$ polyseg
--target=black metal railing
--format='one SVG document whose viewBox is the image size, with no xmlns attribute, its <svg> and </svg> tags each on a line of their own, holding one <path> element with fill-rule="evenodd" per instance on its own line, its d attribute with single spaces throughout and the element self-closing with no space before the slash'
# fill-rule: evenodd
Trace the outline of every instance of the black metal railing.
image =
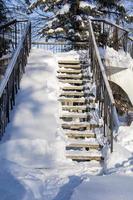
<svg viewBox="0 0 133 200">
<path fill-rule="evenodd" d="M 27 62 L 27 57 L 29 53 L 31 46 L 31 23 L 28 21 L 20 21 L 14 20 L 12 21 L 7 24 L 0 27 L 0 33 L 3 33 L 3 39 L 9 39 L 5 36 L 10 36 L 11 44 L 11 46 L 9 46 L 10 51 L 13 53 L 12 57 L 8 65 L 3 78 L 0 83 L 0 139 L 5 131 L 5 128 L 7 124 L 10 120 L 10 112 L 15 104 L 15 97 L 20 87 L 20 81 L 24 72 L 25 72 L 25 66 Z M 5 50 L 3 54 L 7 53 L 6 52 Z M 3 30 L 5 30 L 5 34 L 4 32 Z"/>
<path fill-rule="evenodd" d="M 100 56 L 93 29 L 92 23 L 89 19 L 89 31 L 90 37 L 89 46 L 89 50 L 90 62 L 91 70 L 93 74 L 93 78 L 96 84 L 96 100 L 99 104 L 99 117 L 102 118 L 103 118 L 103 124 L 104 122 L 103 130 L 104 136 L 107 137 L 111 147 L 111 152 L 113 152 L 113 134 L 114 130 L 118 130 L 119 126 L 119 122 L 117 113 L 115 105 L 115 101 L 113 96 L 111 88 L 108 81 L 104 67 L 102 62 Z"/>
<path fill-rule="evenodd" d="M 17 46 L 21 39 L 21 37 L 25 29 L 25 27 L 27 23 L 26 19 L 21 21 L 19 20 L 20 21 L 14 20 L 12 21 L 11 21 L 7 23 L 0 26 L 0 57 L 1 57 L 6 54 L 9 53 L 10 53 L 10 54 L 14 52 L 17 47 Z"/>
<path fill-rule="evenodd" d="M 94 30 L 97 43 L 101 46 L 105 47 L 107 46 L 112 47 L 116 50 L 118 51 L 120 49 L 124 50 L 124 51 L 129 53 L 133 59 L 133 39 L 128 36 L 129 32 L 129 31 L 116 24 L 113 23 L 106 20 L 100 19 L 92 19 L 93 30 Z"/>
<path fill-rule="evenodd" d="M 32 42 L 32 47 L 35 48 L 33 47 L 46 50 L 51 51 L 54 53 L 66 52 L 72 50 L 77 50 L 75 51 L 86 49 L 87 47 L 87 43 L 83 42 L 74 42 L 76 43 L 72 42 L 74 43 L 70 42 L 47 42 L 36 41 Z"/>
</svg>

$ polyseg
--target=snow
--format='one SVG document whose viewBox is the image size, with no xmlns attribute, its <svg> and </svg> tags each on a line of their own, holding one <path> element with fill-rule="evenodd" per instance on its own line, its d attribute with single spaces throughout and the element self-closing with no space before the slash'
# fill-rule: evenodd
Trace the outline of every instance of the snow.
<svg viewBox="0 0 133 200">
<path fill-rule="evenodd" d="M 62 15 L 63 15 L 69 12 L 70 6 L 71 5 L 67 3 L 56 13 Z"/>
<path fill-rule="evenodd" d="M 80 15 L 76 15 L 76 21 L 82 21 L 82 17 Z"/>
<path fill-rule="evenodd" d="M 56 30 L 55 28 L 55 32 L 62 33 L 60 32 L 64 32 L 64 29 L 60 27 L 59 26 Z"/>
<path fill-rule="evenodd" d="M 132 155 L 133 154 L 119 144 L 114 141 L 114 148 L 113 153 L 110 153 L 110 149 L 107 148 L 103 150 L 104 153 L 102 154 L 105 154 L 106 151 L 106 155 L 104 155 L 105 158 L 105 163 L 104 170 L 105 174 L 113 174 L 111 173 L 116 174 L 114 173 L 119 174 L 133 174 L 131 170 L 130 173 L 128 169 L 124 169 L 124 165 L 127 163 L 128 165 L 131 164 L 127 162 L 131 159 Z"/>
<path fill-rule="evenodd" d="M 102 176 L 90 177 L 86 177 L 86 180 L 85 180 L 75 189 L 73 194 L 70 200 L 89 200 L 87 199 L 94 200 L 106 200 L 104 199 L 113 200 L 119 200 L 117 199 L 126 200 L 132 200 L 133 193 L 132 189 L 133 181 L 133 177 L 120 176 L 116 175 L 118 176 Z"/>
<path fill-rule="evenodd" d="M 59 104 L 57 100 L 58 96 L 58 82 L 56 78 L 57 64 L 58 59 L 70 59 L 73 57 L 78 60 L 79 55 L 74 52 L 59 54 L 55 56 L 50 52 L 39 49 L 32 49 L 26 70 L 26 73 L 23 77 L 21 83 L 21 89 L 16 99 L 16 105 L 12 113 L 11 121 L 6 128 L 6 132 L 0 143 L 0 198 L 3 200 L 30 200 L 50 200 L 55 199 L 64 200 L 70 198 L 74 188 L 78 186 L 82 181 L 86 173 L 87 174 L 100 174 L 102 171 L 102 166 L 97 162 L 89 162 L 79 163 L 73 162 L 65 157 L 65 142 L 64 133 L 61 131 L 59 121 Z"/>
<path fill-rule="evenodd" d="M 84 1 L 80 1 L 80 7 L 84 9 L 84 8 L 88 8 L 88 7 L 92 9 L 96 7 L 93 3 L 91 3 Z"/>
<path fill-rule="evenodd" d="M 54 29 L 50 29 L 46 32 L 49 34 L 53 34 L 54 33 Z"/>
<path fill-rule="evenodd" d="M 85 200 L 91 199 L 96 200 L 106 199 L 113 200 L 117 199 L 128 200 L 132 200 L 133 193 L 132 189 L 133 181 L 133 124 L 129 126 L 121 126 L 118 133 L 115 137 L 114 147 L 114 151 L 111 155 L 109 146 L 105 146 L 102 152 L 93 149 L 85 154 L 91 156 L 96 155 L 105 157 L 105 161 L 104 165 L 96 161 L 78 163 L 65 158 L 65 153 L 66 139 L 64 136 L 64 132 L 61 130 L 59 118 L 60 114 L 60 106 L 58 102 L 59 90 L 59 84 L 56 75 L 57 68 L 58 66 L 57 61 L 61 59 L 68 60 L 73 58 L 78 61 L 79 55 L 74 51 L 62 53 L 55 55 L 47 51 L 39 49 L 32 49 L 26 70 L 26 73 L 23 77 L 21 83 L 21 89 L 16 100 L 16 105 L 12 114 L 11 123 L 8 124 L 5 135 L 0 143 L 0 199 L 3 200 L 57 200 L 76 200 L 80 199 Z M 97 139 L 100 144 L 104 144 L 101 134 L 96 130 L 98 135 Z M 95 84 L 88 83 L 91 88 L 91 92 L 95 93 Z M 97 142 L 96 139 L 86 139 L 85 143 L 89 142 L 93 143 Z M 96 122 L 98 118 L 95 112 L 91 114 Z M 85 150 L 81 151 L 77 151 L 76 153 L 83 154 Z M 98 123 L 102 123 L 102 119 L 98 119 Z M 68 143 L 75 142 L 71 138 Z M 72 150 L 68 153 L 75 154 Z M 67 86 L 68 84 L 62 84 Z M 82 142 L 80 138 L 79 142 Z"/>
<path fill-rule="evenodd" d="M 111 48 L 107 46 L 107 48 L 106 49 L 100 48 L 99 47 L 101 57 L 105 59 L 105 65 L 108 66 L 115 67 L 124 68 L 128 68 L 132 70 L 133 72 L 133 60 L 129 53 L 127 53 L 122 50 L 117 51 L 112 48 Z"/>
<path fill-rule="evenodd" d="M 128 150 L 128 151 L 133 152 L 133 121 L 132 124 L 129 126 L 121 126 L 119 129 L 118 138 L 117 136 L 117 141 L 124 147 Z"/>
</svg>

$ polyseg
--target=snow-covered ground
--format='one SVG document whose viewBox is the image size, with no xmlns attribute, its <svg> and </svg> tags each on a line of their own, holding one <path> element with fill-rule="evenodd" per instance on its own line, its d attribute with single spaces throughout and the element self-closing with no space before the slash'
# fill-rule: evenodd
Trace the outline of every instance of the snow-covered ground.
<svg viewBox="0 0 133 200">
<path fill-rule="evenodd" d="M 132 177 L 120 176 L 117 175 L 113 176 L 98 176 L 86 178 L 74 191 L 70 200 L 86 200 L 90 199 L 91 200 L 107 200 L 105 199 L 112 200 L 119 200 L 117 199 L 126 200 L 132 200 L 133 193 L 132 191 L 133 179 Z"/>
<path fill-rule="evenodd" d="M 16 100 L 16 105 L 12 114 L 11 123 L 8 124 L 5 135 L 0 143 L 0 200 L 32 200 L 37 199 L 41 200 L 62 199 L 68 199 L 72 192 L 73 188 L 80 184 L 83 178 L 87 174 L 97 174 L 101 173 L 102 167 L 98 162 L 84 163 L 75 163 L 70 160 L 66 160 L 65 155 L 65 139 L 60 130 L 60 126 L 58 118 L 59 110 L 59 105 L 57 100 L 58 94 L 58 83 L 56 78 L 57 62 L 57 58 L 50 53 L 43 50 L 33 49 L 27 65 L 26 72 L 21 82 L 21 89 Z"/>
<path fill-rule="evenodd" d="M 65 158 L 65 138 L 60 128 L 59 120 L 59 104 L 57 100 L 59 92 L 58 89 L 58 82 L 56 78 L 57 62 L 58 58 L 62 55 L 55 56 L 51 53 L 43 50 L 32 49 L 26 70 L 26 73 L 23 77 L 21 83 L 21 89 L 17 97 L 15 109 L 12 113 L 12 118 L 10 123 L 7 127 L 6 132 L 0 144 L 0 200 L 76 200 L 80 199 L 85 200 L 100 200 L 106 199 L 113 200 L 117 199 L 126 200 L 132 200 L 133 193 L 132 189 L 133 179 L 133 169 L 132 165 L 133 161 L 133 153 L 132 142 L 133 142 L 132 125 L 127 131 L 126 127 L 122 127 L 117 138 L 118 142 L 114 145 L 114 153 L 110 154 L 107 147 L 104 148 L 105 160 L 105 166 L 101 166 L 97 161 L 78 163 Z M 70 53 L 66 56 L 74 56 L 78 58 L 76 54 Z"/>
</svg>

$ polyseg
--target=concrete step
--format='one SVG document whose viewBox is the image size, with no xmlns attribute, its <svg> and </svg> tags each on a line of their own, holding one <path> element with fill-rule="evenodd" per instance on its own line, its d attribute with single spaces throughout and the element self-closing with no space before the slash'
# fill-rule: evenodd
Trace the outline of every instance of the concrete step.
<svg viewBox="0 0 133 200">
<path fill-rule="evenodd" d="M 86 121 L 88 117 L 89 117 L 87 113 L 83 113 L 69 112 L 63 112 L 60 118 L 62 119 L 65 118 L 69 118 L 76 119 L 77 118 L 82 119 L 86 119 Z"/>
<path fill-rule="evenodd" d="M 77 74 L 81 73 L 81 69 L 77 69 L 65 68 L 61 67 L 63 68 L 58 68 L 60 69 L 56 72 L 61 73 L 73 74 Z"/>
<path fill-rule="evenodd" d="M 70 85 L 66 86 L 65 85 L 60 88 L 63 90 L 72 90 L 77 91 L 75 90 L 79 91 L 83 91 L 84 87 L 79 85 L 79 86 L 74 85 Z"/>
<path fill-rule="evenodd" d="M 65 97 L 62 96 L 58 98 L 59 101 L 63 103 L 70 103 L 71 101 L 72 104 L 76 103 L 88 104 L 86 103 L 91 104 L 89 103 L 94 104 L 90 106 L 94 107 L 95 105 L 95 99 L 89 99 L 87 100 L 83 97 L 76 98 L 72 97 Z M 74 96 L 75 95 L 71 95 L 69 96 Z M 68 96 L 70 95 L 66 95 L 67 96 Z M 74 105 L 70 105 L 72 106 Z M 64 95 L 65 96 L 65 93 Z"/>
<path fill-rule="evenodd" d="M 84 92 L 80 91 L 82 92 L 72 91 L 62 91 L 60 96 L 74 97 L 84 97 Z"/>
<path fill-rule="evenodd" d="M 58 64 L 63 64 L 68 65 L 66 64 L 79 65 L 80 63 L 80 61 L 78 60 L 73 60 L 75 59 L 71 60 L 60 60 L 59 59 Z"/>
<path fill-rule="evenodd" d="M 92 131 L 79 131 L 75 130 L 77 131 L 71 130 L 67 130 L 63 132 L 66 133 L 64 134 L 70 138 L 78 138 L 76 139 L 80 138 L 84 138 L 82 139 L 87 138 L 96 138 L 96 134 L 91 132 Z"/>
<path fill-rule="evenodd" d="M 90 130 L 95 128 L 99 128 L 100 127 L 99 124 L 91 124 L 87 122 L 62 122 L 62 128 L 65 129 L 78 130 L 85 129 L 83 130 L 89 129 Z"/>
<path fill-rule="evenodd" d="M 81 65 L 79 64 L 74 65 L 66 64 L 59 64 L 59 68 L 63 68 L 76 69 L 81 69 Z"/>
<path fill-rule="evenodd" d="M 62 106 L 62 110 L 71 111 L 75 111 L 79 112 L 86 111 L 87 108 L 86 105 L 82 105 L 84 106 Z"/>
<path fill-rule="evenodd" d="M 76 103 L 80 103 L 85 104 L 85 98 L 84 97 L 80 98 L 72 98 L 60 97 L 58 100 L 63 103 L 73 103 L 71 104 Z"/>
<path fill-rule="evenodd" d="M 98 161 L 102 161 L 103 159 L 103 157 L 100 151 L 92 150 L 94 151 L 82 151 L 78 150 L 76 151 L 67 151 L 66 154 L 66 158 L 73 159 L 71 160 L 78 161 L 91 161 L 93 160 Z"/>
<path fill-rule="evenodd" d="M 79 139 L 72 139 L 68 141 L 69 143 L 66 147 L 66 149 L 74 149 L 77 148 L 75 149 L 80 148 L 87 148 L 87 150 L 92 149 L 100 149 L 101 147 L 101 145 L 97 142 L 96 138 L 89 138 L 84 140 L 82 139 L 83 140 Z"/>
<path fill-rule="evenodd" d="M 59 82 L 71 84 L 75 84 L 82 85 L 83 84 L 83 80 L 79 79 L 59 79 Z"/>
<path fill-rule="evenodd" d="M 59 79 L 62 78 L 75 79 L 81 79 L 82 78 L 82 74 L 71 74 L 60 73 L 57 75 L 57 79 L 58 77 Z"/>
</svg>

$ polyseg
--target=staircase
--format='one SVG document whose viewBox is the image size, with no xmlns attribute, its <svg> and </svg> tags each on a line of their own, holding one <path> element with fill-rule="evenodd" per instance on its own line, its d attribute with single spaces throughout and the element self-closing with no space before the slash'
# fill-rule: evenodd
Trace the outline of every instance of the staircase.
<svg viewBox="0 0 133 200">
<path fill-rule="evenodd" d="M 86 77 L 86 68 L 80 64 L 80 61 L 73 58 L 68 60 L 59 60 L 58 63 L 59 68 L 57 72 L 57 76 L 60 83 L 60 95 L 58 99 L 62 106 L 62 110 L 60 118 L 61 120 L 61 125 L 63 132 L 67 139 L 66 150 L 66 157 L 73 160 L 78 161 L 91 161 L 93 160 L 98 161 L 102 161 L 103 157 L 101 151 L 103 146 L 98 142 L 97 137 L 96 130 L 100 127 L 98 123 L 91 119 L 93 118 L 91 111 L 94 111 L 95 107 L 95 96 L 91 91 L 90 93 L 90 89 L 92 82 L 91 77 Z"/>
</svg>

